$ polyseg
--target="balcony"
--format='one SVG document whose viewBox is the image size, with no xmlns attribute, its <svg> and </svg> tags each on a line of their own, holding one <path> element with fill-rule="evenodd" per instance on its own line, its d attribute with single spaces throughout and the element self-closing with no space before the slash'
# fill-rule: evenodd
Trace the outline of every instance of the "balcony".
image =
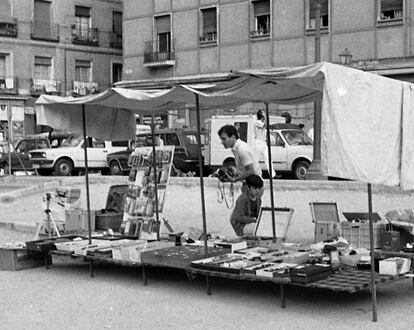
<svg viewBox="0 0 414 330">
<path fill-rule="evenodd" d="M 55 24 L 46 22 L 31 22 L 31 29 L 30 38 L 33 40 L 45 41 L 54 42 L 59 42 L 60 40 L 59 32 L 60 30 L 59 24 Z"/>
<path fill-rule="evenodd" d="M 39 79 L 34 78 L 32 81 L 31 91 L 31 95 L 36 96 L 43 94 L 60 95 L 61 87 L 61 81 L 57 80 Z"/>
<path fill-rule="evenodd" d="M 99 93 L 99 83 L 95 82 L 94 82 L 73 81 L 72 90 L 72 95 L 75 96 L 85 96 L 87 95 Z"/>
<path fill-rule="evenodd" d="M 17 79 L 18 78 L 12 77 L 0 77 L 0 94 L 9 94 L 14 95 L 18 94 Z"/>
<path fill-rule="evenodd" d="M 15 18 L 14 23 L 8 22 L 1 22 L 0 20 L 0 36 L 11 37 L 17 37 L 17 21 Z"/>
<path fill-rule="evenodd" d="M 149 41 L 145 43 L 144 62 L 144 67 L 151 67 L 155 68 L 175 66 L 175 60 L 173 48 L 173 41 L 168 39 L 168 42 L 154 41 Z"/>
<path fill-rule="evenodd" d="M 213 31 L 211 32 L 204 32 L 201 37 L 200 35 L 199 42 L 199 43 L 204 45 L 205 44 L 217 44 L 217 31 Z"/>
<path fill-rule="evenodd" d="M 72 43 L 75 44 L 86 45 L 95 46 L 99 46 L 99 32 L 97 28 L 89 28 L 77 27 L 74 23 L 72 26 Z"/>
<path fill-rule="evenodd" d="M 113 48 L 118 49 L 122 49 L 123 43 L 122 34 L 120 35 L 113 32 L 110 35 L 110 47 Z"/>
<path fill-rule="evenodd" d="M 266 29 L 264 29 L 254 30 L 250 32 L 250 37 L 253 38 L 265 38 L 270 36 L 270 29 L 268 28 Z"/>
</svg>

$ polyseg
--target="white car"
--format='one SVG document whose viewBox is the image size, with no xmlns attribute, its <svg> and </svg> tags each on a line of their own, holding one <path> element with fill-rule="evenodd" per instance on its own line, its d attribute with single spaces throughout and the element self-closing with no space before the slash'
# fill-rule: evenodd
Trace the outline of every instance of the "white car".
<svg viewBox="0 0 414 330">
<path fill-rule="evenodd" d="M 77 137 L 73 136 L 62 142 L 61 147 L 57 148 L 43 149 L 33 150 L 29 152 L 29 157 L 32 162 L 34 170 L 35 168 L 39 174 L 43 175 L 52 173 L 54 171 L 56 175 L 65 176 L 71 175 L 74 172 L 85 168 L 84 153 L 84 142 L 82 137 Z M 126 150 L 128 146 L 128 141 L 103 141 L 92 138 L 88 138 L 89 142 L 89 146 L 87 150 L 88 154 L 88 168 L 105 170 L 109 172 L 107 165 L 106 157 L 108 153 Z"/>
<path fill-rule="evenodd" d="M 313 145 L 312 141 L 297 125 L 285 124 L 275 124 L 270 126 L 271 147 L 272 163 L 277 173 L 284 172 L 291 172 L 296 179 L 305 179 L 307 171 L 313 158 Z M 264 165 L 264 160 L 260 162 Z"/>
</svg>

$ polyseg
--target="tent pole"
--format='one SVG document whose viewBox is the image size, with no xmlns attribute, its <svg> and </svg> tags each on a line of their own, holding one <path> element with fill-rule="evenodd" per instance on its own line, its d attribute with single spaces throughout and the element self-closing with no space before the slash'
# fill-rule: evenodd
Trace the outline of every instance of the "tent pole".
<svg viewBox="0 0 414 330">
<path fill-rule="evenodd" d="M 203 168 L 201 138 L 200 108 L 199 101 L 199 96 L 195 94 L 196 109 L 197 117 L 197 129 L 198 151 L 199 170 L 200 182 L 201 200 L 202 212 L 204 241 L 205 255 L 207 256 L 208 251 L 207 246 L 207 230 L 206 219 L 205 200 L 204 189 Z"/>
<path fill-rule="evenodd" d="M 88 165 L 87 148 L 89 147 L 87 138 L 86 133 L 86 119 L 85 108 L 85 104 L 82 104 L 82 113 L 83 131 L 84 149 L 85 171 L 86 190 L 87 200 L 87 206 L 88 226 L 88 230 L 89 244 L 91 244 L 91 224 L 90 205 L 90 199 L 89 186 Z"/>
<path fill-rule="evenodd" d="M 11 176 L 12 174 L 12 169 L 11 152 L 12 140 L 11 142 L 12 136 L 12 119 L 11 104 L 9 101 L 7 104 L 7 112 L 8 128 L 7 132 L 8 144 L 8 160 L 9 168 L 8 175 Z"/>
<path fill-rule="evenodd" d="M 373 318 L 373 322 L 377 322 L 377 302 L 376 291 L 375 274 L 374 251 L 373 229 L 372 210 L 372 192 L 371 185 L 372 184 L 368 183 L 368 199 L 369 219 L 370 241 L 370 245 L 371 267 L 371 284 L 372 302 Z"/>
<path fill-rule="evenodd" d="M 155 197 L 155 206 L 156 220 L 159 227 L 160 225 L 159 219 L 158 204 L 158 185 L 157 164 L 156 150 L 155 143 L 155 125 L 154 116 L 155 115 L 151 114 L 151 128 L 152 138 L 153 144 L 152 142 L 153 161 L 154 181 L 155 193 L 154 191 Z M 159 240 L 159 235 L 160 231 L 158 228 L 157 235 L 157 240 Z"/>
<path fill-rule="evenodd" d="M 272 218 L 272 228 L 273 240 L 276 241 L 276 229 L 275 222 L 274 201 L 273 181 L 272 174 L 272 168 L 273 168 L 271 152 L 270 128 L 270 122 L 269 124 L 270 119 L 269 112 L 269 103 L 265 103 L 266 115 L 266 132 L 268 159 L 269 166 L 268 170 L 269 174 L 270 192 L 271 206 L 272 212 L 271 210 Z"/>
</svg>

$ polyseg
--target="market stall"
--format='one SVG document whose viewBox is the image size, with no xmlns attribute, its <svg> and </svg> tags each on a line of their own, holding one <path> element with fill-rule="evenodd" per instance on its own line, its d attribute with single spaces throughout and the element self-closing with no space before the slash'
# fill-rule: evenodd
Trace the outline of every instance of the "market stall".
<svg viewBox="0 0 414 330">
<path fill-rule="evenodd" d="M 171 109 L 179 109 L 188 104 L 194 104 L 198 115 L 198 130 L 200 134 L 200 124 L 199 113 L 202 107 L 232 107 L 248 102 L 277 103 L 281 104 L 300 103 L 322 97 L 322 155 L 321 164 L 324 175 L 368 182 L 369 214 L 372 214 L 371 191 L 370 183 L 398 186 L 405 190 L 414 188 L 414 146 L 410 142 L 414 133 L 410 128 L 414 122 L 414 96 L 413 85 L 330 63 L 318 63 L 303 67 L 266 70 L 261 71 L 253 70 L 233 73 L 232 79 L 215 84 L 191 85 L 175 85 L 163 90 L 151 91 L 129 90 L 114 88 L 92 97 L 79 99 L 42 96 L 37 103 L 44 106 L 38 113 L 39 123 L 59 128 L 66 128 L 70 126 L 73 131 L 79 130 L 89 135 L 104 139 L 116 139 L 132 137 L 131 120 L 134 113 L 144 112 L 153 114 Z M 203 188 L 203 178 L 200 174 L 205 253 L 207 254 L 207 232 Z M 375 311 L 375 274 L 372 266 L 371 283 Z M 85 129 L 81 129 L 80 111 L 85 112 Z M 109 130 L 101 129 L 104 123 Z M 372 252 L 370 264 L 374 264 Z M 372 220 L 370 230 L 372 242 Z M 365 156 L 369 149 L 370 157 Z"/>
</svg>

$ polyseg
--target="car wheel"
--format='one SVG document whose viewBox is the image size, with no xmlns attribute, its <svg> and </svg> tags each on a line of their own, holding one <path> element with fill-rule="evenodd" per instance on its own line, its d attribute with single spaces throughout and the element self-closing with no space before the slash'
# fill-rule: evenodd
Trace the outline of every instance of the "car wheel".
<svg viewBox="0 0 414 330">
<path fill-rule="evenodd" d="M 61 159 L 57 161 L 54 167 L 55 171 L 58 176 L 68 176 L 72 174 L 73 169 L 73 165 L 71 161 L 66 159 Z"/>
<path fill-rule="evenodd" d="M 304 161 L 298 161 L 294 166 L 293 173 L 295 178 L 299 180 L 305 180 L 307 171 L 309 167 L 310 164 L 308 162 Z"/>
<path fill-rule="evenodd" d="M 118 162 L 116 161 L 112 161 L 110 164 L 110 168 L 109 168 L 111 176 L 112 175 L 122 175 L 123 173 L 121 168 Z"/>
<path fill-rule="evenodd" d="M 4 175 L 8 175 L 10 174 L 9 170 L 10 171 L 9 164 L 6 162 L 2 164 L 2 167 L 4 171 Z M 11 172 L 12 174 L 13 172 L 13 171 Z"/>
</svg>

